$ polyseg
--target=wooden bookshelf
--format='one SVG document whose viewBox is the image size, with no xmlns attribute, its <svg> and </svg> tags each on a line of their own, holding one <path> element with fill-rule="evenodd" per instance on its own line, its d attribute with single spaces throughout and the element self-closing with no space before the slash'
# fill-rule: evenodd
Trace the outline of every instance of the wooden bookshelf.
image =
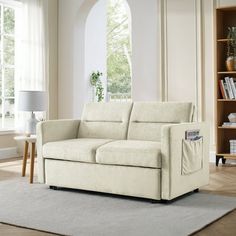
<svg viewBox="0 0 236 236">
<path fill-rule="evenodd" d="M 220 71 L 216 73 L 221 74 L 226 74 L 224 75 L 231 74 L 236 74 L 236 71 Z"/>
<path fill-rule="evenodd" d="M 218 126 L 218 129 L 236 129 L 236 127 L 229 127 L 231 126 L 228 127 Z"/>
<path fill-rule="evenodd" d="M 217 99 L 218 102 L 236 102 L 236 99 Z"/>
<path fill-rule="evenodd" d="M 236 139 L 236 127 L 222 127 L 223 122 L 228 122 L 228 115 L 231 113 L 236 113 L 236 99 L 223 99 L 219 86 L 219 80 L 223 80 L 226 76 L 235 77 L 236 79 L 236 71 L 227 71 L 226 65 L 227 53 L 227 44 L 230 39 L 227 39 L 228 31 L 228 27 L 236 26 L 236 7 L 229 7 L 227 8 L 217 8 L 216 11 L 216 68 L 215 91 L 216 97 L 215 102 L 216 120 L 215 124 L 216 130 L 216 165 L 218 166 L 220 158 L 222 159 L 222 163 L 225 164 L 226 159 L 232 159 L 236 160 L 236 154 L 230 154 L 230 147 L 229 140 Z"/>
<path fill-rule="evenodd" d="M 229 39 L 226 38 L 222 39 L 217 39 L 217 42 L 227 42 L 231 40 Z"/>
</svg>

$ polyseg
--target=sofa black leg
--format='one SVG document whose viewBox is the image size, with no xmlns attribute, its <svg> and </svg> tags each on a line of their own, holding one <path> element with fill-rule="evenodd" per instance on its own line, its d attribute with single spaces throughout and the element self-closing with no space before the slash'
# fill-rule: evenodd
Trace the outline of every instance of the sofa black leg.
<svg viewBox="0 0 236 236">
<path fill-rule="evenodd" d="M 160 201 L 152 199 L 152 200 L 149 201 L 153 204 L 156 204 L 160 202 Z"/>
<path fill-rule="evenodd" d="M 60 189 L 56 186 L 49 186 L 50 189 L 55 190 L 57 190 Z"/>
<path fill-rule="evenodd" d="M 169 202 L 171 201 L 162 199 L 160 202 L 161 203 L 166 204 L 171 203 Z"/>
<path fill-rule="evenodd" d="M 196 189 L 192 192 L 197 193 L 199 192 L 199 188 Z"/>
<path fill-rule="evenodd" d="M 165 204 L 169 202 L 168 200 L 162 200 L 164 199 L 160 200 L 156 200 L 152 199 L 151 202 L 152 204 L 156 204 L 160 203 Z"/>
</svg>

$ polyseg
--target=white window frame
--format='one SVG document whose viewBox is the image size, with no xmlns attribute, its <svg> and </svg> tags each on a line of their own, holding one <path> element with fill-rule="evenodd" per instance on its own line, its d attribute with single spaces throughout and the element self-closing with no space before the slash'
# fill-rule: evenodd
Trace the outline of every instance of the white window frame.
<svg viewBox="0 0 236 236">
<path fill-rule="evenodd" d="M 2 39 L 0 44 L 1 54 L 1 63 L 0 63 L 2 75 L 2 82 L 1 80 L 2 86 L 2 94 L 0 98 L 2 102 L 2 107 L 1 111 L 2 115 L 2 121 L 0 128 L 0 132 L 10 131 L 14 131 L 15 127 L 5 127 L 5 101 L 8 99 L 14 99 L 14 106 L 15 104 L 15 95 L 10 97 L 11 96 L 5 96 L 5 68 L 14 69 L 14 82 L 16 77 L 15 72 L 15 55 L 14 58 L 14 65 L 8 65 L 4 63 L 4 47 L 3 42 L 4 36 L 9 37 L 14 39 L 14 54 L 16 51 L 16 46 L 15 48 L 16 42 L 16 29 L 14 30 L 14 34 L 8 34 L 4 33 L 4 14 L 3 16 L 4 10 L 3 12 L 4 7 L 8 7 L 14 9 L 15 13 L 15 19 L 16 17 L 16 10 L 21 4 L 20 2 L 13 0 L 0 0 L 1 12 L 1 21 L 0 26 L 1 24 L 1 30 L 0 34 L 1 38 Z M 14 109 L 15 111 L 15 106 Z"/>
<path fill-rule="evenodd" d="M 15 7 L 20 7 L 22 4 L 20 0 L 0 0 L 0 4 L 2 4 L 8 7 L 17 8 Z"/>
</svg>

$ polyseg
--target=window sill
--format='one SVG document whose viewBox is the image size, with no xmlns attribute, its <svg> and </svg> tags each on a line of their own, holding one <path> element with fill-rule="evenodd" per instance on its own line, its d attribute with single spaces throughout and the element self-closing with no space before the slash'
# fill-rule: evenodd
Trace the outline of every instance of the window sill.
<svg viewBox="0 0 236 236">
<path fill-rule="evenodd" d="M 0 137 L 2 135 L 15 134 L 16 134 L 16 131 L 12 129 L 6 130 L 8 129 L 4 130 L 0 130 Z"/>
</svg>

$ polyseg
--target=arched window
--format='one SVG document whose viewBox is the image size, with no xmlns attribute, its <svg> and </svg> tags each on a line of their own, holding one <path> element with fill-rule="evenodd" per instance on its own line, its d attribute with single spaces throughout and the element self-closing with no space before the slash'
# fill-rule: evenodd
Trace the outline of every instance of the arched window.
<svg viewBox="0 0 236 236">
<path fill-rule="evenodd" d="M 132 51 L 131 42 L 131 15 L 130 10 L 128 4 L 126 0 L 107 0 L 107 88 L 109 100 L 131 100 L 131 86 L 132 72 L 131 55 Z"/>
<path fill-rule="evenodd" d="M 131 99 L 131 79 L 132 75 L 131 56 L 131 15 L 127 0 L 98 0 L 91 8 L 86 19 L 85 30 L 85 49 L 84 60 L 85 78 L 89 78 L 93 72 L 98 73 L 96 72 L 102 73 L 100 79 L 103 89 L 102 88 L 104 100 L 109 101 L 126 101 Z M 86 100 L 98 101 L 98 96 L 96 93 L 97 89 L 94 85 L 90 83 L 90 79 L 87 79 L 87 84 L 85 84 L 85 92 Z"/>
</svg>

